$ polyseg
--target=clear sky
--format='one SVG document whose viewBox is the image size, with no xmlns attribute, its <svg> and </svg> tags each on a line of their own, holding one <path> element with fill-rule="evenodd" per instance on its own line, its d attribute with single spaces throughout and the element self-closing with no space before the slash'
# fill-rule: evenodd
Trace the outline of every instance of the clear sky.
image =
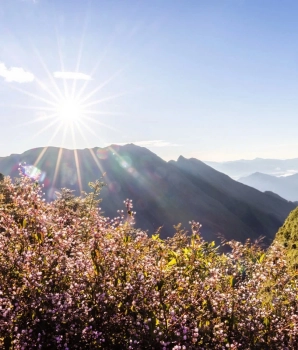
<svg viewBox="0 0 298 350">
<path fill-rule="evenodd" d="M 23 152 L 28 149 L 48 145 L 71 148 L 103 147 L 112 143 L 135 143 L 147 147 L 164 159 L 175 159 L 181 154 L 203 160 L 230 160 L 244 158 L 298 158 L 298 0 L 292 0 L 51 0 L 0 0 L 0 156 Z"/>
</svg>

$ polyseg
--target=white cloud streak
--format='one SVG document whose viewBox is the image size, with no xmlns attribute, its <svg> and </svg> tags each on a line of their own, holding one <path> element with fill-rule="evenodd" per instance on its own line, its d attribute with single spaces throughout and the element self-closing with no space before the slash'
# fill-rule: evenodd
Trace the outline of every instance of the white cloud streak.
<svg viewBox="0 0 298 350">
<path fill-rule="evenodd" d="M 21 67 L 15 67 L 7 68 L 5 64 L 2 62 L 0 62 L 0 76 L 3 77 L 5 81 L 9 82 L 28 83 L 34 81 L 34 75 L 30 72 L 26 71 Z"/>
<path fill-rule="evenodd" d="M 36 4 L 38 3 L 38 0 L 21 0 L 22 2 L 26 2 Z"/>
<path fill-rule="evenodd" d="M 114 144 L 121 145 L 125 145 L 131 143 L 132 143 L 138 146 L 147 147 L 167 147 L 180 146 L 177 144 L 171 143 L 164 140 L 149 140 L 147 141 L 140 141 L 132 142 L 120 143 L 116 143 Z"/>
<path fill-rule="evenodd" d="M 92 80 L 92 77 L 86 74 L 78 72 L 66 72 L 58 71 L 53 73 L 54 77 L 58 79 L 62 79 L 77 80 Z"/>
</svg>

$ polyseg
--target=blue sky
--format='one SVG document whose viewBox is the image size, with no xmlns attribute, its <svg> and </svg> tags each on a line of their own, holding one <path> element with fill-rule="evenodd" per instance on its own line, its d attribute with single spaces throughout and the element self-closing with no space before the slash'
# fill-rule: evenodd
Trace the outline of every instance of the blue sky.
<svg viewBox="0 0 298 350">
<path fill-rule="evenodd" d="M 203 160 L 230 160 L 244 158 L 298 158 L 298 95 L 298 21 L 298 2 L 294 0 L 153 0 L 147 1 L 115 0 L 2 0 L 0 10 L 0 117 L 1 123 L 0 156 L 23 152 L 31 148 L 51 145 L 70 148 L 103 147 L 112 143 L 134 143 L 147 147 L 164 159 L 175 159 L 181 154 Z M 76 120 L 70 120 L 71 111 Z"/>
</svg>

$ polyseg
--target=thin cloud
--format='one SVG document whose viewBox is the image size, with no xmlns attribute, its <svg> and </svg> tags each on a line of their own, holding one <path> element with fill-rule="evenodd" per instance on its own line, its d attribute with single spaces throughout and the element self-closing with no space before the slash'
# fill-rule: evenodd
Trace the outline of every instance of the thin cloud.
<svg viewBox="0 0 298 350">
<path fill-rule="evenodd" d="M 7 68 L 5 64 L 2 62 L 0 62 L 0 76 L 3 77 L 5 81 L 10 82 L 26 83 L 34 81 L 35 77 L 34 76 L 31 72 L 26 71 L 21 67 L 15 67 Z"/>
<path fill-rule="evenodd" d="M 38 0 L 20 0 L 23 2 L 31 3 L 36 4 L 38 3 Z"/>
<path fill-rule="evenodd" d="M 86 74 L 78 72 L 66 72 L 58 71 L 53 73 L 55 78 L 60 79 L 78 80 L 92 80 L 92 77 Z"/>
<path fill-rule="evenodd" d="M 167 147 L 180 146 L 177 144 L 171 143 L 164 140 L 149 140 L 147 141 L 140 141 L 132 142 L 120 143 L 116 143 L 114 144 L 121 145 L 125 145 L 129 143 L 132 143 L 138 146 L 149 147 Z"/>
</svg>

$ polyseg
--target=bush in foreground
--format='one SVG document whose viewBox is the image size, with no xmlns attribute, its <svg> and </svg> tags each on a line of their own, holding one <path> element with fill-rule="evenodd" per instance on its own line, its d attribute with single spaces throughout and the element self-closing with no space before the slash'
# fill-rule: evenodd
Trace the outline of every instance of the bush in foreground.
<svg viewBox="0 0 298 350">
<path fill-rule="evenodd" d="M 277 243 L 264 252 L 257 244 L 230 242 L 231 254 L 220 254 L 214 244 L 205 242 L 199 233 L 200 225 L 192 221 L 189 236 L 177 225 L 175 236 L 166 240 L 160 240 L 158 233 L 150 237 L 144 232 L 133 228 L 133 214 L 130 201 L 126 202 L 127 217 L 122 214 L 113 220 L 104 217 L 99 211 L 97 198 L 102 184 L 98 182 L 91 184 L 92 192 L 76 198 L 65 188 L 54 202 L 48 204 L 43 200 L 41 188 L 28 178 L 22 177 L 14 183 L 8 177 L 0 181 L 0 347 L 6 349 L 219 349 L 295 349 L 298 339 L 297 297 L 298 293 L 296 271 L 286 264 L 284 248 Z"/>
<path fill-rule="evenodd" d="M 286 251 L 287 259 L 288 262 L 293 268 L 298 270 L 298 207 L 293 210 L 285 221 L 283 225 L 276 234 L 275 241 L 283 245 Z"/>
</svg>

